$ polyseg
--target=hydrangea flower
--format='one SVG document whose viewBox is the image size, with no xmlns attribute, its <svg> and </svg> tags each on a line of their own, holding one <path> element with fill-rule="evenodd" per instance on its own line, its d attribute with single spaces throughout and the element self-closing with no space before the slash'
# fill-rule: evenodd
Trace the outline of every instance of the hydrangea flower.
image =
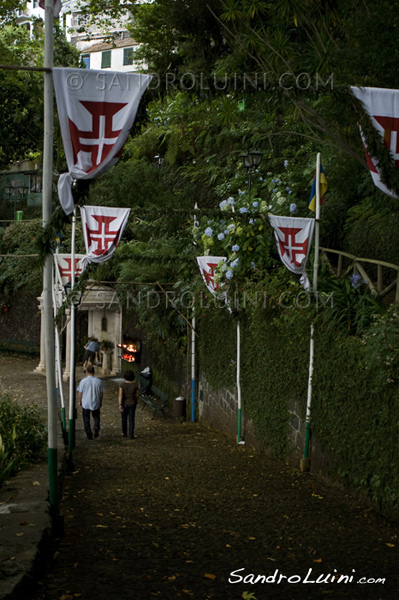
<svg viewBox="0 0 399 600">
<path fill-rule="evenodd" d="M 256 201 L 253 202 L 253 207 L 256 208 L 259 206 L 259 203 Z"/>
<path fill-rule="evenodd" d="M 232 278 L 234 274 L 232 269 L 228 269 L 226 273 L 226 278 L 228 279 L 232 279 Z"/>
<path fill-rule="evenodd" d="M 263 177 L 259 177 L 259 181 L 262 182 L 263 182 Z"/>
<path fill-rule="evenodd" d="M 239 259 L 237 258 L 231 262 L 230 265 L 231 268 L 235 268 L 239 263 Z"/>
<path fill-rule="evenodd" d="M 255 264 L 252 260 L 251 265 L 252 266 L 250 267 L 255 268 Z"/>
<path fill-rule="evenodd" d="M 234 199 L 232 196 L 228 198 L 226 202 L 228 202 L 226 203 L 232 206 L 234 205 Z"/>
<path fill-rule="evenodd" d="M 217 237 L 220 241 L 224 239 L 225 238 L 225 234 L 223 233 L 219 233 Z"/>
<path fill-rule="evenodd" d="M 211 227 L 207 227 L 204 232 L 208 237 L 212 237 L 213 233 L 213 229 L 212 231 Z"/>
<path fill-rule="evenodd" d="M 272 190 L 273 192 L 274 193 L 278 190 L 275 188 Z"/>
<path fill-rule="evenodd" d="M 361 275 L 357 274 L 352 274 L 352 277 L 351 275 L 350 280 L 352 288 L 356 288 L 363 283 L 364 283 L 364 281 Z"/>
<path fill-rule="evenodd" d="M 226 206 L 228 205 L 227 201 L 225 200 L 223 201 L 219 204 L 220 209 L 222 209 Z"/>
<path fill-rule="evenodd" d="M 224 229 L 224 234 L 227 235 L 231 232 L 229 231 L 231 230 L 227 229 L 225 231 Z"/>
<path fill-rule="evenodd" d="M 234 223 L 230 223 L 227 228 L 229 232 L 230 232 L 235 229 L 235 225 Z"/>
<path fill-rule="evenodd" d="M 234 252 L 238 252 L 240 250 L 240 246 L 236 244 L 236 245 L 233 246 L 232 249 Z"/>
<path fill-rule="evenodd" d="M 288 160 L 285 160 L 284 163 L 284 167 L 287 167 L 289 163 Z"/>
<path fill-rule="evenodd" d="M 249 224 L 253 224 L 254 223 L 254 219 L 252 218 L 249 219 Z"/>
<path fill-rule="evenodd" d="M 247 211 L 249 210 L 245 207 L 241 207 L 239 211 L 242 214 L 249 212 Z"/>
<path fill-rule="evenodd" d="M 289 209 L 291 213 L 296 213 L 298 212 L 297 205 L 295 203 L 291 203 Z"/>
</svg>

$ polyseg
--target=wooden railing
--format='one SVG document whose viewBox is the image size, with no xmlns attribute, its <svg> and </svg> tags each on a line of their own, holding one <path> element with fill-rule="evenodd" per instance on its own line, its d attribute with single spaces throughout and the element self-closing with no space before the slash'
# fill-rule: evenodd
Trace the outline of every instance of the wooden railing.
<svg viewBox="0 0 399 600">
<path fill-rule="evenodd" d="M 328 264 L 338 277 L 342 277 L 348 274 L 352 269 L 355 274 L 359 274 L 367 284 L 370 290 L 372 295 L 382 298 L 396 288 L 395 297 L 395 303 L 399 303 L 399 266 L 388 262 L 371 259 L 360 258 L 345 252 L 321 247 L 321 261 Z M 384 288 L 383 268 L 395 271 L 395 277 L 393 281 Z M 377 279 L 374 283 L 366 271 L 364 264 L 376 265 L 377 269 Z M 327 254 L 333 254 L 338 256 L 338 261 L 335 269 L 332 265 Z M 345 268 L 344 261 L 351 263 Z"/>
</svg>

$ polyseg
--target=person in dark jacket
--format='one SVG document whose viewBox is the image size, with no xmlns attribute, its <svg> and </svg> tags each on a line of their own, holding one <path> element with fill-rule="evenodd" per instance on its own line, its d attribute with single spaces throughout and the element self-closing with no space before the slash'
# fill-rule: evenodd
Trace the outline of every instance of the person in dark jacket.
<svg viewBox="0 0 399 600">
<path fill-rule="evenodd" d="M 129 439 L 134 439 L 135 417 L 135 413 L 139 398 L 139 387 L 138 383 L 134 381 L 135 377 L 134 373 L 131 371 L 125 371 L 124 375 L 124 380 L 120 385 L 118 398 L 122 421 L 122 433 L 123 437 L 127 437 L 127 422 L 129 419 Z"/>
</svg>

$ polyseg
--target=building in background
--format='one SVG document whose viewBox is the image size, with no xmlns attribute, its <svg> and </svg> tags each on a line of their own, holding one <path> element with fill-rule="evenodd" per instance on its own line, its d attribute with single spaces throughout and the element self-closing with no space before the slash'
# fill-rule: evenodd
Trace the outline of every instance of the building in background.
<svg viewBox="0 0 399 600">
<path fill-rule="evenodd" d="M 146 68 L 141 62 L 135 59 L 135 53 L 139 46 L 130 36 L 127 27 L 130 20 L 130 15 L 122 15 L 119 19 L 107 24 L 107 30 L 102 29 L 101 24 L 89 24 L 89 17 L 82 12 L 78 0 L 63 0 L 59 18 L 61 26 L 64 30 L 68 41 L 81 52 L 82 63 L 86 69 L 108 69 L 125 72 L 139 70 Z M 40 18 L 44 20 L 44 12 L 39 6 L 39 0 L 31 0 L 26 3 L 25 9 L 17 11 L 17 18 L 19 25 L 27 27 L 33 36 L 33 21 Z"/>
</svg>

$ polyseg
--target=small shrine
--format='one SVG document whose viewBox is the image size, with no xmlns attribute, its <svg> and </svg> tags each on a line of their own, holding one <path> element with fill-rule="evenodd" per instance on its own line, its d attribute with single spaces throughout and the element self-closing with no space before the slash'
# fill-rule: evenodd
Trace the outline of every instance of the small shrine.
<svg viewBox="0 0 399 600">
<path fill-rule="evenodd" d="M 95 365 L 96 375 L 101 376 L 115 376 L 121 374 L 121 350 L 120 345 L 122 338 L 122 308 L 117 293 L 113 288 L 97 284 L 93 281 L 89 281 L 80 301 L 77 311 L 80 316 L 87 311 L 87 338 L 93 337 L 97 339 L 101 349 L 100 354 L 100 364 Z M 70 356 L 71 336 L 69 315 L 67 309 L 65 325 L 65 358 L 63 374 L 64 381 L 68 380 L 70 375 Z M 44 374 L 46 369 L 45 360 L 45 345 L 43 319 L 42 318 L 40 353 L 40 362 L 36 371 Z M 42 297 L 39 297 L 39 308 L 43 311 Z"/>
</svg>

